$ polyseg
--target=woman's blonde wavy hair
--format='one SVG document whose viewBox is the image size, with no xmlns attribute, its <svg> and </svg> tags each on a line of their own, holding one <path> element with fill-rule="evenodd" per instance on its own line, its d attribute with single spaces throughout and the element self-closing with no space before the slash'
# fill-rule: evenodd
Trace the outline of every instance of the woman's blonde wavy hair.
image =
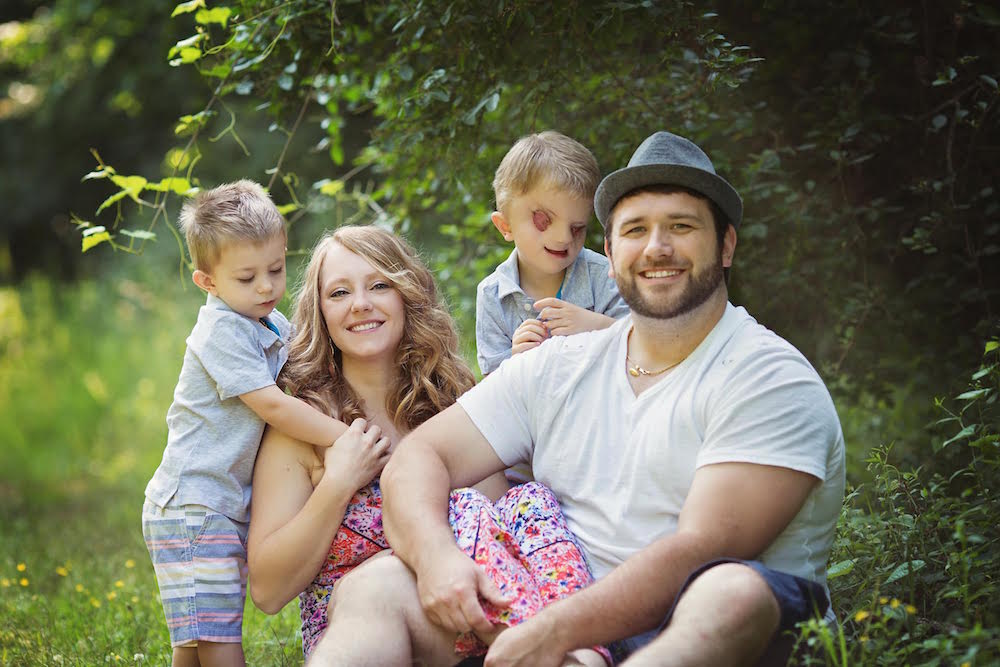
<svg viewBox="0 0 1000 667">
<path fill-rule="evenodd" d="M 326 233 L 315 246 L 296 296 L 293 317 L 296 333 L 290 344 L 289 357 L 279 379 L 279 385 L 323 412 L 348 424 L 357 418 L 365 418 L 362 402 L 343 376 L 340 351 L 334 348 L 320 308 L 320 273 L 327 250 L 337 243 L 367 260 L 402 295 L 405 311 L 403 335 L 395 359 L 398 376 L 390 388 L 385 407 L 397 428 L 409 431 L 452 404 L 460 395 L 474 384 L 473 374 L 458 353 L 458 337 L 452 318 L 440 300 L 433 277 L 411 246 L 396 235 L 374 226 L 348 226 Z"/>
</svg>

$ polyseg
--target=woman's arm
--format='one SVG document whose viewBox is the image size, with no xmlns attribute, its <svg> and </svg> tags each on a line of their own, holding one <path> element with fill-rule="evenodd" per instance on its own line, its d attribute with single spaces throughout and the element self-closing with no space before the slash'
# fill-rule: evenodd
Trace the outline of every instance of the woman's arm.
<svg viewBox="0 0 1000 667">
<path fill-rule="evenodd" d="M 322 476 L 314 489 L 309 475 L 317 459 L 312 447 L 271 429 L 266 431 L 256 462 L 253 481 L 253 496 L 248 546 L 251 597 L 258 608 L 267 613 L 276 613 L 314 579 L 328 553 L 332 541 L 341 523 L 348 504 L 356 491 L 380 473 L 388 458 L 389 443 L 377 426 L 370 426 L 359 418 L 331 447 L 324 449 L 324 467 Z"/>
<path fill-rule="evenodd" d="M 266 613 L 275 614 L 310 583 L 320 569 L 355 489 L 337 488 L 321 479 L 314 490 L 310 477 L 310 471 L 318 461 L 312 446 L 269 428 L 263 438 L 254 469 L 250 528 L 248 540 L 248 561 L 250 572 L 250 594 L 256 606 Z"/>
</svg>

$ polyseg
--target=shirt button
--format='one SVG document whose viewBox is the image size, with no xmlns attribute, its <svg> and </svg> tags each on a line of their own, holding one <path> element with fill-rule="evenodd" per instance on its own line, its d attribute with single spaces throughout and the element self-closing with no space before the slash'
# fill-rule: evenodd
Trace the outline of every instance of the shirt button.
<svg viewBox="0 0 1000 667">
<path fill-rule="evenodd" d="M 527 303 L 526 302 L 523 306 L 523 309 L 527 312 L 531 311 L 531 305 Z"/>
</svg>

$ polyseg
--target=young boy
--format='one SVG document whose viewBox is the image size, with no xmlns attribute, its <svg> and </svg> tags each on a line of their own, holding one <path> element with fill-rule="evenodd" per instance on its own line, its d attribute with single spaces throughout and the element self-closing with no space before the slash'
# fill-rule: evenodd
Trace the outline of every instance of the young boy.
<svg viewBox="0 0 1000 667">
<path fill-rule="evenodd" d="M 619 295 L 614 280 L 609 277 L 608 258 L 583 247 L 589 220 L 593 215 L 593 196 L 601 175 L 593 154 L 578 142 L 553 130 L 520 138 L 503 158 L 493 180 L 497 209 L 490 218 L 505 240 L 516 246 L 508 258 L 477 286 L 476 340 L 478 361 L 483 375 L 489 374 L 510 356 L 535 347 L 548 337 L 605 328 L 630 311 Z"/>
<path fill-rule="evenodd" d="M 265 423 L 307 443 L 330 446 L 348 427 L 281 391 L 274 382 L 287 357 L 291 325 L 275 307 L 286 289 L 286 235 L 283 217 L 260 185 L 244 179 L 203 193 L 184 206 L 179 219 L 195 268 L 192 281 L 208 295 L 189 338 L 174 398 L 167 414 L 168 440 L 161 463 L 146 488 L 142 517 L 143 531 L 154 566 L 173 650 L 173 665 L 244 665 L 241 637 L 246 585 L 246 544 L 253 465 Z"/>
</svg>

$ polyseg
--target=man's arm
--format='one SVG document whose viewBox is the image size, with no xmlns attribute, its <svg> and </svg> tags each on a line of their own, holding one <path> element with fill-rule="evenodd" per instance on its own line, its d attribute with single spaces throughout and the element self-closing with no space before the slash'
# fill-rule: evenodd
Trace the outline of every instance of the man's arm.
<svg viewBox="0 0 1000 667">
<path fill-rule="evenodd" d="M 721 557 L 753 559 L 765 550 L 798 513 L 818 481 L 816 477 L 786 468 L 744 463 L 722 463 L 698 468 L 680 516 L 676 533 L 657 540 L 590 587 L 543 609 L 536 617 L 501 634 L 491 648 L 486 664 L 555 666 L 568 650 L 605 643 L 644 632 L 659 626 L 688 574 L 704 562 Z"/>
<path fill-rule="evenodd" d="M 291 437 L 313 445 L 330 447 L 349 427 L 342 422 L 326 415 L 299 399 L 286 394 L 275 385 L 271 385 L 238 396 L 255 414 L 272 427 Z"/>
<path fill-rule="evenodd" d="M 475 484 L 506 467 L 460 405 L 455 404 L 426 422 L 402 440 L 382 473 L 381 484 L 383 495 L 383 524 L 387 538 L 395 552 L 415 573 L 421 603 L 431 621 L 442 627 L 459 632 L 474 630 L 485 634 L 493 630 L 478 601 L 478 594 L 503 607 L 505 601 L 483 570 L 457 547 L 447 518 L 450 489 Z"/>
</svg>

